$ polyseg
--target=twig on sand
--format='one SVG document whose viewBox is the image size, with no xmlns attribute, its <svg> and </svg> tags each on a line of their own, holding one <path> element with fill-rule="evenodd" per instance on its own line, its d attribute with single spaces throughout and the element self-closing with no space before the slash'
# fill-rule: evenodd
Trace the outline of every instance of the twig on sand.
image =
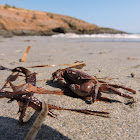
<svg viewBox="0 0 140 140">
<path fill-rule="evenodd" d="M 31 47 L 29 46 L 28 46 L 25 53 L 24 54 L 21 60 L 21 62 L 25 62 L 26 57 Z"/>
<path fill-rule="evenodd" d="M 35 139 L 37 134 L 43 123 L 43 122 L 45 119 L 48 113 L 48 106 L 46 102 L 43 102 L 42 109 L 39 115 L 35 121 L 33 125 L 27 135 L 25 139 L 26 140 L 34 140 Z"/>
<path fill-rule="evenodd" d="M 82 62 L 76 62 L 72 64 L 67 64 L 53 65 L 43 65 L 31 66 L 27 68 L 31 68 L 44 67 L 49 67 L 62 66 L 70 66 L 70 68 L 75 68 L 79 69 L 83 68 L 86 64 Z"/>
<path fill-rule="evenodd" d="M 140 59 L 136 58 L 129 57 L 126 59 L 131 60 L 138 60 Z"/>
</svg>

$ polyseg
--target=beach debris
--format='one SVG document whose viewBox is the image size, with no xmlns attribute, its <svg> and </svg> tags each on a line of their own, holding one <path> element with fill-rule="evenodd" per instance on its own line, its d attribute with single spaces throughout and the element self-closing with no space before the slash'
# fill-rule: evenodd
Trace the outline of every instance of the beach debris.
<svg viewBox="0 0 140 140">
<path fill-rule="evenodd" d="M 90 52 L 87 54 L 106 54 L 111 52 L 113 51 L 110 51 L 106 52 L 95 52 L 97 53 Z"/>
<path fill-rule="evenodd" d="M 56 64 L 52 65 L 43 65 L 31 66 L 27 68 L 31 68 L 44 67 L 50 67 L 63 66 L 68 66 L 72 68 L 82 69 L 85 65 L 86 67 L 86 64 L 81 61 L 77 61 L 72 64 L 64 64 L 54 65 Z"/>
<path fill-rule="evenodd" d="M 21 60 L 21 62 L 25 62 L 27 55 L 31 47 L 32 46 L 28 46 L 25 53 L 24 54 Z"/>
<path fill-rule="evenodd" d="M 133 79 L 135 76 L 135 74 L 133 72 L 130 74 Z"/>
<path fill-rule="evenodd" d="M 8 68 L 1 65 L 0 66 L 0 70 L 10 70 L 10 71 L 12 70 Z"/>
<path fill-rule="evenodd" d="M 11 70 L 12 74 L 7 77 L 6 82 L 0 91 L 0 98 L 7 98 L 11 99 L 7 102 L 10 103 L 15 100 L 17 101 L 19 108 L 18 114 L 19 112 L 19 123 L 22 124 L 23 124 L 23 119 L 26 114 L 25 115 L 26 109 L 29 107 L 31 107 L 36 110 L 34 111 L 40 112 L 42 109 L 42 102 L 35 97 L 34 98 L 34 93 L 43 94 L 51 94 L 64 95 L 64 92 L 62 91 L 54 91 L 43 89 L 45 88 L 36 87 L 36 74 L 38 73 L 33 73 L 27 69 L 23 67 L 17 67 Z M 55 118 L 55 116 L 51 111 L 51 109 L 73 111 L 90 115 L 94 115 L 104 117 L 108 117 L 109 113 L 107 112 L 101 111 L 103 112 L 97 111 L 86 110 L 80 109 L 70 109 L 58 107 L 50 104 L 48 104 L 48 109 L 49 107 L 48 114 L 48 115 L 54 118 Z M 25 77 L 25 83 L 19 85 L 15 85 L 11 82 L 17 81 L 19 76 Z M 8 84 L 9 84 L 13 91 L 9 91 L 5 90 L 6 87 L 7 89 Z M 23 74 L 25 75 L 20 75 Z M 8 70 L 10 70 L 9 68 Z"/>
<path fill-rule="evenodd" d="M 134 93 L 132 94 L 136 94 L 136 91 L 130 88 L 128 88 L 124 86 L 115 84 L 111 84 L 107 83 L 104 81 L 98 79 L 94 76 L 91 76 L 86 73 L 79 70 L 74 69 L 70 68 L 65 68 L 67 69 L 59 69 L 53 73 L 52 72 L 53 81 L 56 80 L 62 85 L 64 85 L 68 87 L 77 95 L 83 98 L 84 98 L 87 103 L 92 103 L 97 100 L 101 100 L 109 102 L 111 102 L 111 100 L 109 98 L 101 97 L 101 92 L 110 92 L 121 96 L 127 98 L 132 99 L 134 102 L 134 99 L 132 95 L 124 93 L 118 90 L 117 88 L 120 88 L 128 91 Z"/>
<path fill-rule="evenodd" d="M 138 60 L 140 59 L 136 58 L 129 57 L 126 59 L 131 60 Z"/>
<path fill-rule="evenodd" d="M 45 119 L 48 113 L 48 106 L 46 102 L 43 102 L 42 105 L 42 109 L 35 121 L 27 135 L 25 139 L 26 140 L 34 140 L 35 139 L 37 134 L 43 123 L 43 122 Z"/>
<path fill-rule="evenodd" d="M 28 40 L 24 40 L 24 42 L 30 42 L 32 40 L 26 39 Z"/>
<path fill-rule="evenodd" d="M 111 52 L 113 51 L 110 51 L 106 52 L 100 52 L 97 54 L 106 54 Z"/>
</svg>

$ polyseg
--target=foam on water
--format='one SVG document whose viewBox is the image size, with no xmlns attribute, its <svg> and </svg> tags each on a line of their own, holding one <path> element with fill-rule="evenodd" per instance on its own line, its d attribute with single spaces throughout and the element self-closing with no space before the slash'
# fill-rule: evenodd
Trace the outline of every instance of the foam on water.
<svg viewBox="0 0 140 140">
<path fill-rule="evenodd" d="M 100 41 L 98 40 L 103 41 L 138 41 L 139 43 L 140 39 L 140 34 L 92 34 L 90 35 L 86 34 L 82 35 L 71 33 L 68 33 L 64 34 L 52 35 L 53 38 L 85 38 L 94 39 L 96 41 Z"/>
</svg>

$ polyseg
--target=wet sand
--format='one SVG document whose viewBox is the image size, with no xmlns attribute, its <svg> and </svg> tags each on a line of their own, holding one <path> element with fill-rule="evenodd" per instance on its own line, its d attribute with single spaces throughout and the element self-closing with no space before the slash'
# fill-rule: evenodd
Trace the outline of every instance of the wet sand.
<svg viewBox="0 0 140 140">
<path fill-rule="evenodd" d="M 14 68 L 20 66 L 27 67 L 36 65 L 59 64 L 65 64 L 72 63 L 76 61 L 82 61 L 86 63 L 86 65 L 82 70 L 91 75 L 96 75 L 96 77 L 101 78 L 105 77 L 112 78 L 108 83 L 123 85 L 135 89 L 137 93 L 134 97 L 137 103 L 126 105 L 130 100 L 119 96 L 119 95 L 103 93 L 102 95 L 121 102 L 106 103 L 98 101 L 91 105 L 86 104 L 83 100 L 67 96 L 49 95 L 43 95 L 35 94 L 36 97 L 42 101 L 46 101 L 50 104 L 56 105 L 62 107 L 74 109 L 87 109 L 101 111 L 106 111 L 110 113 L 110 118 L 105 118 L 97 116 L 88 115 L 67 111 L 59 111 L 53 110 L 53 113 L 57 114 L 56 120 L 48 116 L 42 126 L 38 134 L 36 139 L 63 140 L 71 139 L 74 140 L 85 140 L 89 139 L 100 140 L 136 140 L 140 139 L 140 95 L 140 43 L 130 42 L 92 42 L 91 40 L 73 39 L 45 37 L 20 37 L 6 38 L 0 37 L 0 65 L 10 68 Z M 10 140 L 24 139 L 27 133 L 31 127 L 37 115 L 38 114 L 33 115 L 29 122 L 22 126 L 18 125 L 18 114 L 17 116 L 18 106 L 15 100 L 13 103 L 7 103 L 8 99 L 2 98 L 0 104 L 0 140 L 12 139 Z M 51 78 L 51 73 L 60 68 L 66 68 L 64 67 L 52 67 L 48 68 L 28 68 L 33 72 L 37 72 L 37 79 L 42 81 L 37 82 L 37 86 L 52 90 L 61 90 L 61 89 L 46 81 Z M 12 72 L 4 71 L 0 71 L 0 85 L 2 87 L 7 77 Z M 23 55 L 28 45 L 32 47 L 24 63 L 19 62 Z M 135 74 L 134 78 L 131 77 L 131 73 Z M 126 93 L 129 92 L 121 90 Z"/>
</svg>

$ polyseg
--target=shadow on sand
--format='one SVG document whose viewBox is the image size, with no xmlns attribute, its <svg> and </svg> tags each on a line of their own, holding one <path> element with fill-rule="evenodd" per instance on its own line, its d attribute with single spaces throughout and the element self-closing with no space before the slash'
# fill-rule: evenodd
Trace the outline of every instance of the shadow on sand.
<svg viewBox="0 0 140 140">
<path fill-rule="evenodd" d="M 37 116 L 37 115 L 35 112 L 34 114 L 28 122 L 23 124 L 22 126 L 18 124 L 18 120 L 12 118 L 6 117 L 4 117 L 0 116 L 0 140 L 24 140 L 27 134 L 31 127 Z M 42 126 L 37 135 L 36 140 L 55 140 L 53 139 L 58 140 L 70 140 L 70 139 L 59 132 L 51 127 L 46 125 L 42 125 Z"/>
</svg>

